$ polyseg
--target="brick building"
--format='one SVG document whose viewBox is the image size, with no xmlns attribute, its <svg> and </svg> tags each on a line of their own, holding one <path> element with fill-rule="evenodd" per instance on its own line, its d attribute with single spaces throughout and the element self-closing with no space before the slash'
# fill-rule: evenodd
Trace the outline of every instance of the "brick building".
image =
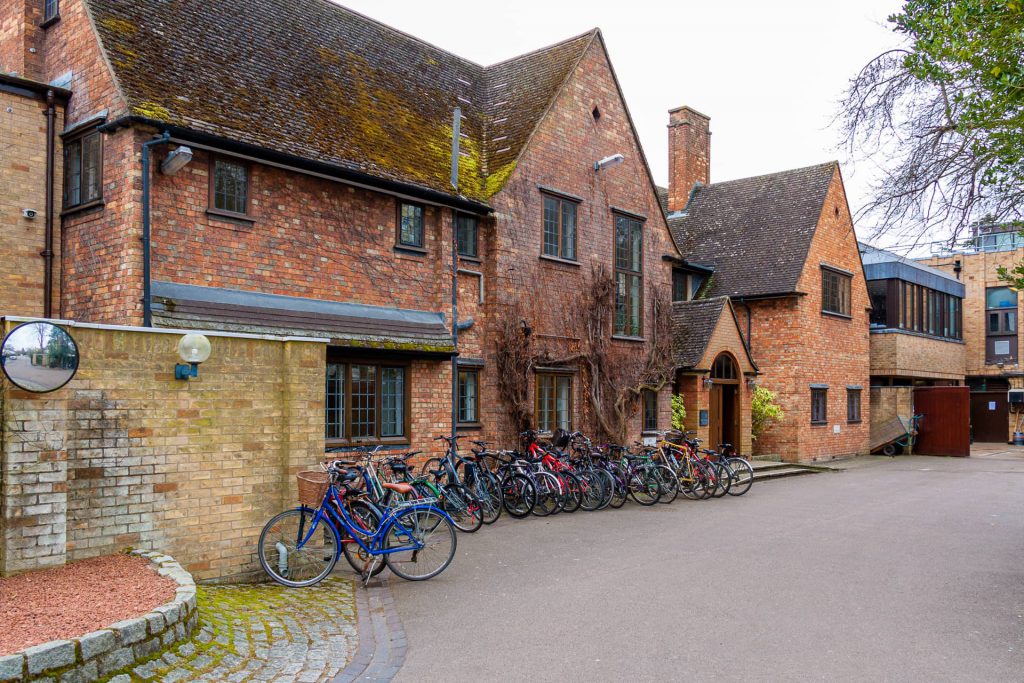
<svg viewBox="0 0 1024 683">
<path fill-rule="evenodd" d="M 1012 441 L 1013 432 L 1024 430 L 1021 408 L 1008 403 L 1008 390 L 1024 388 L 1024 369 L 1020 361 L 1019 341 L 1022 330 L 1018 313 L 1020 293 L 1013 290 L 998 278 L 998 267 L 1004 267 L 1011 270 L 1024 259 L 1024 241 L 1013 226 L 983 226 L 976 229 L 972 237 L 952 249 L 945 248 L 930 258 L 923 259 L 919 262 L 961 282 L 964 291 L 962 307 L 962 337 L 964 344 L 962 374 L 964 382 L 971 388 L 971 427 L 974 440 L 995 442 Z"/>
<path fill-rule="evenodd" d="M 676 242 L 688 261 L 677 263 L 675 298 L 728 296 L 758 376 L 740 384 L 740 407 L 746 400 L 741 393 L 757 383 L 777 393 L 786 418 L 757 439 L 757 450 L 791 460 L 809 460 L 867 453 L 869 433 L 869 405 L 861 399 L 869 377 L 869 300 L 856 238 L 838 164 L 834 162 L 757 177 L 709 184 L 710 136 L 708 117 L 685 106 L 669 112 L 670 186 L 662 194 Z M 717 378 L 707 376 L 714 387 Z M 723 414 L 742 412 L 742 407 Z"/>
<path fill-rule="evenodd" d="M 609 372 L 631 369 L 648 387 L 623 405 L 627 439 L 668 424 L 670 387 L 642 361 L 667 346 L 672 264 L 681 262 L 599 30 L 485 68 L 323 0 L 186 1 L 20 0 L 3 9 L 4 57 L 39 83 L 63 82 L 71 93 L 62 134 L 65 156 L 90 173 L 63 182 L 61 284 L 52 315 L 96 325 L 151 327 L 155 330 L 86 328 L 82 375 L 53 396 L 35 397 L 4 387 L 3 411 L 26 417 L 69 401 L 67 410 L 118 417 L 80 424 L 72 436 L 35 453 L 19 435 L 19 469 L 64 477 L 87 497 L 108 489 L 136 497 L 146 519 L 122 520 L 94 536 L 68 535 L 74 558 L 110 551 L 122 544 L 158 544 L 212 579 L 252 569 L 252 558 L 214 542 L 251 545 L 252 523 L 269 505 L 289 504 L 291 473 L 315 461 L 325 447 L 373 443 L 438 453 L 434 436 L 448 431 L 452 410 L 452 359 L 457 352 L 456 415 L 460 431 L 509 444 L 522 417 L 539 428 L 593 428 L 596 418 L 586 361 L 594 343 L 586 331 L 597 329 Z M 177 384 L 167 374 L 175 359 L 166 331 L 209 330 L 218 364 L 205 365 L 198 380 Z M 502 388 L 498 370 L 510 341 L 527 351 L 519 394 Z M 177 526 L 182 517 L 210 527 L 194 549 Z M 287 373 L 304 384 L 263 382 L 244 374 L 247 358 L 253 372 Z M 454 112 L 460 108 L 457 188 L 450 183 Z M 454 250 L 460 334 L 455 346 L 450 302 Z M 40 314 L 1 300 L 0 314 Z M 257 470 L 256 479 L 232 477 L 227 466 Z M 599 326 L 587 326 L 589 311 L 599 311 Z M 136 381 L 112 381 L 111 371 Z M 322 426 L 311 438 L 309 421 Z"/>
</svg>

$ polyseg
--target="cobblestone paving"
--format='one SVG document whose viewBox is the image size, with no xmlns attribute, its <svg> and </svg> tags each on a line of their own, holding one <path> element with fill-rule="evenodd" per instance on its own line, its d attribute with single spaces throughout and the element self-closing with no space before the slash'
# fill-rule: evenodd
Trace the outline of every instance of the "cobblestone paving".
<svg viewBox="0 0 1024 683">
<path fill-rule="evenodd" d="M 192 640 L 166 651 L 162 655 L 111 678 L 110 683 L 148 682 L 173 683 L 187 682 L 232 683 L 295 681 L 299 683 L 314 683 L 333 679 L 352 657 L 358 643 L 354 584 L 348 579 L 332 577 L 313 587 L 291 589 L 274 585 L 199 586 L 197 596 L 200 623 Z"/>
</svg>

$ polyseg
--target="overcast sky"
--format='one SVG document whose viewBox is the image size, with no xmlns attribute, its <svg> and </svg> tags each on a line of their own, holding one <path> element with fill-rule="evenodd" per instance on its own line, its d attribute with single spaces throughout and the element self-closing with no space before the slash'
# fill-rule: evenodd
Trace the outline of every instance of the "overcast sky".
<svg viewBox="0 0 1024 683">
<path fill-rule="evenodd" d="M 713 2 L 630 0 L 471 2 L 467 0 L 430 0 L 424 1 L 338 0 L 341 4 L 485 66 L 597 27 L 601 29 L 657 183 L 667 183 L 667 110 L 685 104 L 712 117 L 712 181 L 727 180 L 819 163 L 833 159 L 841 160 L 851 206 L 855 212 L 865 196 L 869 166 L 853 167 L 837 147 L 839 131 L 829 126 L 846 83 L 870 58 L 898 41 L 884 20 L 902 4 L 897 0 L 740 0 Z M 862 240 L 870 236 L 871 226 L 856 226 Z"/>
</svg>

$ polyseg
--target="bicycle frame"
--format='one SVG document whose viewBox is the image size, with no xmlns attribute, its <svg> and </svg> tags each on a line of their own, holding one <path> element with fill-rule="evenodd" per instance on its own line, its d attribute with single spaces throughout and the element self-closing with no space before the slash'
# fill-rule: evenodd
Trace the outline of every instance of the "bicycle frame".
<svg viewBox="0 0 1024 683">
<path fill-rule="evenodd" d="M 302 548 L 312 537 L 321 522 L 325 523 L 335 535 L 337 555 L 342 552 L 341 536 L 339 526 L 366 552 L 375 557 L 400 551 L 419 550 L 424 546 L 416 540 L 411 531 L 396 521 L 399 514 L 409 509 L 435 511 L 454 524 L 447 512 L 428 503 L 414 502 L 389 508 L 375 533 L 363 528 L 351 520 L 336 489 L 332 484 L 329 488 L 321 505 L 315 512 L 309 531 L 295 547 Z M 410 545 L 393 548 L 383 548 L 383 540 L 392 529 L 397 526 L 399 534 L 410 539 Z M 366 538 L 369 544 L 363 542 L 362 538 Z"/>
</svg>

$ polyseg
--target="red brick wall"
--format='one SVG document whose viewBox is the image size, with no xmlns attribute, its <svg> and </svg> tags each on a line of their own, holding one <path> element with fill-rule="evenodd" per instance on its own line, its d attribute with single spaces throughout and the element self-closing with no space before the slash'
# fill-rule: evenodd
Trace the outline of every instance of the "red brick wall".
<svg viewBox="0 0 1024 683">
<path fill-rule="evenodd" d="M 676 253 L 626 112 L 601 43 L 593 43 L 531 140 L 504 189 L 492 199 L 496 214 L 496 230 L 490 233 L 489 256 L 485 260 L 490 291 L 485 319 L 496 321 L 508 313 L 507 305 L 519 302 L 536 339 L 556 356 L 568 354 L 580 347 L 571 319 L 578 310 L 580 293 L 587 290 L 593 266 L 613 267 L 614 225 L 612 206 L 647 217 L 643 227 L 645 308 L 644 335 L 653 335 L 652 288 L 670 288 L 671 269 L 661 256 Z M 577 266 L 540 258 L 542 251 L 543 199 L 538 184 L 583 198 L 577 209 Z M 467 348 L 481 348 L 487 364 L 481 374 L 483 417 L 487 437 L 511 438 L 506 407 L 498 398 L 493 325 L 480 325 L 470 333 Z M 584 426 L 586 401 L 579 376 L 574 382 L 574 427 Z M 619 152 L 626 157 L 623 164 L 595 172 L 593 162 Z M 661 427 L 669 427 L 668 396 L 671 390 L 667 386 L 659 403 Z M 632 354 L 646 354 L 646 342 L 612 342 Z M 637 404 L 630 425 L 631 439 L 639 437 L 640 411 Z M 596 122 L 591 114 L 596 106 L 602 115 Z"/>
<path fill-rule="evenodd" d="M 20 77 L 32 80 L 42 80 L 40 52 L 44 32 L 38 28 L 43 16 L 43 0 L 6 0 L 0 7 L 0 73 L 15 73 Z"/>
<path fill-rule="evenodd" d="M 424 310 L 443 310 L 450 296 L 448 282 L 450 210 L 425 206 L 425 255 L 396 250 L 397 200 L 393 197 L 271 167 L 252 165 L 250 171 L 251 223 L 208 215 L 210 154 L 196 149 L 191 163 L 172 177 L 156 173 L 153 185 L 153 278 L 157 280 L 320 299 Z M 167 153 L 161 148 L 156 154 L 155 167 Z"/>
<path fill-rule="evenodd" d="M 103 206 L 85 210 L 65 217 L 63 221 L 63 283 L 61 318 L 92 322 L 138 325 L 142 322 L 141 178 L 140 159 L 143 134 L 130 129 L 122 129 L 103 138 L 104 167 L 103 186 Z"/>
<path fill-rule="evenodd" d="M 784 422 L 774 426 L 756 442 L 757 452 L 778 454 L 788 460 L 811 460 L 867 453 L 870 421 L 868 396 L 869 376 L 869 302 L 861 263 L 840 174 L 837 170 L 825 202 L 797 289 L 807 294 L 801 297 L 752 303 L 752 353 L 763 374 L 759 380 L 761 385 L 779 394 L 779 401 L 786 414 Z M 851 288 L 851 320 L 821 313 L 821 264 L 827 264 L 854 273 Z M 810 425 L 810 384 L 828 384 L 828 425 Z M 862 421 L 858 424 L 847 424 L 847 385 L 861 386 Z M 746 311 L 741 304 L 737 309 L 744 330 L 746 325 Z"/>
<path fill-rule="evenodd" d="M 127 113 L 126 104 L 118 89 L 94 31 L 92 21 L 83 0 L 60 0 L 60 20 L 45 30 L 43 55 L 44 77 L 40 79 L 46 82 L 60 78 L 70 72 L 72 77 L 68 88 L 74 92 L 68 106 L 67 123 L 69 127 L 89 118 L 106 109 L 110 121 Z M 34 0 L 41 5 L 43 0 Z"/>
</svg>

